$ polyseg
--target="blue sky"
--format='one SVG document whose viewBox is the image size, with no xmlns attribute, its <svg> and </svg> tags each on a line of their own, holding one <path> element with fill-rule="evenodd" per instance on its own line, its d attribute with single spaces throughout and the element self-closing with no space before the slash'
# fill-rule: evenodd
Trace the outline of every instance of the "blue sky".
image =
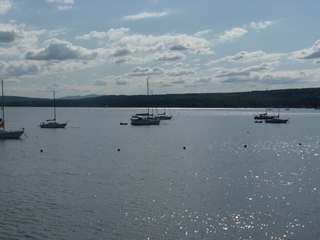
<svg viewBox="0 0 320 240">
<path fill-rule="evenodd" d="M 5 95 L 51 98 L 54 89 L 57 97 L 94 94 L 103 95 L 133 95 L 146 93 L 146 79 L 149 78 L 152 94 L 185 93 L 232 92 L 296 88 L 320 87 L 320 0 L 270 0 L 266 1 L 252 0 L 81 0 L 0 0 L 0 76 L 5 82 Z"/>
</svg>

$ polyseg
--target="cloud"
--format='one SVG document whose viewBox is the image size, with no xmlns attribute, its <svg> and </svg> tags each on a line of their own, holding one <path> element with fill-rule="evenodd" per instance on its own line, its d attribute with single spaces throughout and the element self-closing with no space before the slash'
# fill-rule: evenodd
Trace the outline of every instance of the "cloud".
<svg viewBox="0 0 320 240">
<path fill-rule="evenodd" d="M 169 76 L 177 76 L 192 75 L 196 74 L 196 71 L 193 69 L 176 68 L 175 68 L 167 71 L 166 70 L 166 74 Z"/>
<path fill-rule="evenodd" d="M 208 78 L 201 78 L 197 81 L 196 82 L 198 83 L 207 84 L 211 82 L 212 80 L 212 78 L 210 77 L 206 77 Z"/>
<path fill-rule="evenodd" d="M 121 86 L 126 85 L 129 83 L 127 81 L 119 80 L 117 80 L 116 83 L 116 85 L 120 85 Z"/>
<path fill-rule="evenodd" d="M 126 36 L 130 30 L 129 28 L 125 28 L 113 29 L 113 28 L 105 32 L 101 32 L 93 31 L 88 34 L 83 35 L 81 36 L 77 36 L 76 39 L 79 39 L 88 40 L 92 38 L 98 38 L 100 39 L 105 38 L 109 38 L 110 41 L 115 41 L 120 39 Z"/>
<path fill-rule="evenodd" d="M 182 45 L 178 44 L 177 45 L 171 46 L 169 49 L 169 50 L 178 51 L 188 50 L 188 48 Z"/>
<path fill-rule="evenodd" d="M 59 28 L 61 29 L 53 30 L 49 31 L 48 35 L 49 37 L 53 37 L 66 34 L 66 31 L 69 29 L 65 28 Z"/>
<path fill-rule="evenodd" d="M 224 31 L 224 34 L 219 37 L 218 41 L 222 43 L 229 41 L 233 41 L 236 37 L 237 38 L 241 37 L 247 33 L 248 33 L 248 31 L 242 28 L 234 28 L 228 31 Z"/>
<path fill-rule="evenodd" d="M 58 9 L 61 10 L 69 10 L 74 8 L 71 6 L 58 6 Z"/>
<path fill-rule="evenodd" d="M 45 34 L 47 30 L 32 30 L 26 31 L 26 24 L 21 24 L 17 25 L 0 23 L 0 56 L 3 60 L 4 57 L 12 57 L 16 56 L 20 58 L 22 54 L 23 54 L 31 48 L 35 48 L 38 41 L 38 37 Z"/>
<path fill-rule="evenodd" d="M 180 80 L 182 79 L 178 80 L 172 81 L 173 84 L 181 85 L 179 84 L 185 84 L 186 81 L 184 80 Z"/>
<path fill-rule="evenodd" d="M 88 50 L 82 47 L 77 46 L 73 46 L 70 42 L 63 41 L 56 39 L 52 39 L 45 42 L 49 45 L 45 48 L 37 50 L 29 51 L 25 54 L 25 59 L 30 60 L 43 60 L 48 61 L 53 60 L 57 60 L 59 61 L 72 59 L 87 60 L 92 60 L 96 58 L 98 54 L 97 51 Z"/>
<path fill-rule="evenodd" d="M 30 63 L 23 61 L 12 61 L 8 63 L 6 62 L 0 62 L 0 67 L 1 75 L 4 76 L 9 77 L 7 76 L 14 77 L 25 75 L 37 75 L 41 69 L 37 64 Z"/>
<path fill-rule="evenodd" d="M 121 19 L 127 21 L 131 20 L 135 20 L 149 18 L 156 18 L 165 16 L 169 14 L 171 12 L 169 11 L 165 11 L 161 12 L 158 12 L 160 13 L 154 12 L 145 12 L 135 15 L 126 16 Z"/>
<path fill-rule="evenodd" d="M 13 30 L 9 31 L 1 31 L 0 29 L 0 44 L 4 44 L 14 42 L 15 40 L 18 36 L 17 32 Z"/>
<path fill-rule="evenodd" d="M 112 55 L 114 57 L 120 57 L 125 56 L 130 54 L 132 52 L 128 49 L 116 49 Z"/>
<path fill-rule="evenodd" d="M 4 14 L 9 10 L 12 8 L 12 4 L 10 0 L 4 0 L 0 1 L 0 14 Z"/>
<path fill-rule="evenodd" d="M 165 61 L 169 62 L 187 59 L 185 54 L 212 54 L 214 53 L 210 49 L 211 43 L 205 39 L 184 34 L 166 34 L 157 36 L 137 34 L 130 34 L 130 29 L 126 28 L 122 28 L 118 29 L 111 29 L 106 32 L 102 32 L 92 31 L 91 33 L 80 36 L 77 36 L 77 39 L 88 40 L 96 38 L 101 40 L 105 39 L 105 48 L 111 58 L 111 64 L 136 64 L 145 63 L 153 61 Z M 184 55 L 181 51 L 184 51 Z"/>
<path fill-rule="evenodd" d="M 108 84 L 108 81 L 99 79 L 97 80 L 95 80 L 91 83 L 94 85 L 100 86 L 104 86 Z"/>
<path fill-rule="evenodd" d="M 56 82 L 51 82 L 47 84 L 46 88 L 51 91 L 55 90 L 55 91 L 59 90 L 58 91 L 64 90 L 69 88 L 69 86 L 65 84 L 63 84 Z"/>
<path fill-rule="evenodd" d="M 209 30 L 200 31 L 193 35 L 196 37 L 200 37 L 204 35 L 209 33 L 211 30 L 207 29 Z"/>
<path fill-rule="evenodd" d="M 47 0 L 47 2 L 51 3 L 52 2 L 66 4 L 74 4 L 74 0 Z"/>
<path fill-rule="evenodd" d="M 282 56 L 286 54 L 267 54 L 264 52 L 260 50 L 257 51 L 253 52 L 242 51 L 235 55 L 231 56 L 227 56 L 225 57 L 220 59 L 219 61 L 226 61 L 242 63 L 254 62 L 258 61 L 275 60 L 279 59 Z"/>
<path fill-rule="evenodd" d="M 269 75 L 271 74 L 264 76 L 258 81 L 265 83 L 265 84 L 274 85 L 290 85 L 294 83 L 296 83 L 302 80 L 302 78 L 298 76 L 289 76 L 275 75 L 277 74 Z"/>
<path fill-rule="evenodd" d="M 263 22 L 258 22 L 260 23 L 251 22 L 250 26 L 254 29 L 256 30 L 263 29 L 264 29 L 268 26 L 274 23 L 273 21 L 267 21 Z"/>
<path fill-rule="evenodd" d="M 69 5 L 66 5 L 58 6 L 58 10 L 62 10 L 62 11 L 66 10 L 70 10 L 73 9 L 73 5 L 72 7 L 70 4 L 74 4 L 74 0 L 47 0 L 47 2 L 52 3 L 68 4 Z"/>
<path fill-rule="evenodd" d="M 158 61 L 178 61 L 184 59 L 185 59 L 185 55 L 178 52 L 176 53 L 164 53 L 159 56 L 154 60 Z"/>
<path fill-rule="evenodd" d="M 279 64 L 276 62 L 269 63 L 265 63 L 258 65 L 245 68 L 228 69 L 222 68 L 215 68 L 218 72 L 214 77 L 221 80 L 218 82 L 227 84 L 234 83 L 232 84 L 241 83 L 247 83 L 251 82 L 255 84 L 264 84 L 269 86 L 276 85 L 282 85 L 285 87 L 292 86 L 292 84 L 300 84 L 298 83 L 317 81 L 313 79 L 318 79 L 320 75 L 318 71 L 314 69 L 301 71 L 274 71 L 273 67 Z"/>
<path fill-rule="evenodd" d="M 242 76 L 249 76 L 252 72 L 256 72 L 269 71 L 273 70 L 275 66 L 276 66 L 280 63 L 276 62 L 265 62 L 261 64 L 244 68 L 236 68 L 232 69 L 220 68 L 212 69 L 214 70 L 218 70 L 215 76 L 219 78 L 229 77 Z"/>
<path fill-rule="evenodd" d="M 130 76 L 142 76 L 157 75 L 162 74 L 164 73 L 164 69 L 159 67 L 151 68 L 148 67 L 146 68 L 137 67 L 133 69 L 127 74 Z"/>
<path fill-rule="evenodd" d="M 218 63 L 219 63 L 219 60 L 212 60 L 210 61 L 204 65 L 209 65 L 207 66 L 212 65 Z"/>
<path fill-rule="evenodd" d="M 290 58 L 290 59 L 307 60 L 315 60 L 314 63 L 319 63 L 320 59 L 320 39 L 318 40 L 317 40 L 311 48 L 298 51 L 292 53 L 292 55 Z"/>
</svg>

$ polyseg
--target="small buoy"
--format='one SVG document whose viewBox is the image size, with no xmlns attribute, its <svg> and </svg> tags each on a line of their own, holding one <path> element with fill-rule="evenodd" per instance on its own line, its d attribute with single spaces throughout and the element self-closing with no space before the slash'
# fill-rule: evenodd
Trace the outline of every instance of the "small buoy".
<svg viewBox="0 0 320 240">
<path fill-rule="evenodd" d="M 183 147 L 183 149 L 186 149 L 186 147 Z"/>
<path fill-rule="evenodd" d="M 117 150 L 120 151 L 120 149 Z"/>
<path fill-rule="evenodd" d="M 247 146 L 248 145 L 244 145 L 245 149 Z"/>
<path fill-rule="evenodd" d="M 42 148 L 40 151 L 41 152 L 43 152 Z"/>
<path fill-rule="evenodd" d="M 300 142 L 299 145 L 302 145 Z"/>
</svg>

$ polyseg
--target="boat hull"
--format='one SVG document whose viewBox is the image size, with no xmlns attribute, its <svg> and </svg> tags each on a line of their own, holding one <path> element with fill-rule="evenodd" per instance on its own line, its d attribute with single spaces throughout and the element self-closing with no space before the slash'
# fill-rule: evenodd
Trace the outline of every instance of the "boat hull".
<svg viewBox="0 0 320 240">
<path fill-rule="evenodd" d="M 172 116 L 159 116 L 159 119 L 162 120 L 171 120 Z"/>
<path fill-rule="evenodd" d="M 131 118 L 131 125 L 159 125 L 160 123 L 160 119 L 158 118 Z"/>
<path fill-rule="evenodd" d="M 40 128 L 66 128 L 64 127 L 68 124 L 66 123 L 62 123 L 62 124 L 55 122 L 50 122 L 48 123 L 42 123 L 40 126 Z"/>
<path fill-rule="evenodd" d="M 255 114 L 254 119 L 261 120 L 270 119 L 274 119 L 275 117 L 274 116 L 260 115 L 256 115 Z"/>
<path fill-rule="evenodd" d="M 16 131 L 12 131 L 0 130 L 0 139 L 19 139 L 24 132 L 23 130 Z"/>
<path fill-rule="evenodd" d="M 279 119 L 273 118 L 275 119 L 267 119 L 266 118 L 265 123 L 287 123 L 288 121 L 288 119 Z"/>
</svg>

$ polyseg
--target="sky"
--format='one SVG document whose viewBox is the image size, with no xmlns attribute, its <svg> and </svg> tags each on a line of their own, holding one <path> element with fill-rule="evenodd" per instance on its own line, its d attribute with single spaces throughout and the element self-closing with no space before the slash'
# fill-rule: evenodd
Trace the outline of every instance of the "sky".
<svg viewBox="0 0 320 240">
<path fill-rule="evenodd" d="M 163 0 L 0 0 L 0 79 L 4 80 L 5 95 L 31 97 L 52 98 L 52 91 L 56 91 L 56 97 L 73 96 L 83 96 L 91 94 L 104 95 L 129 95 L 146 94 L 146 81 L 149 80 L 151 94 L 194 93 L 218 93 L 320 87 L 320 0 L 314 0 Z"/>
</svg>

